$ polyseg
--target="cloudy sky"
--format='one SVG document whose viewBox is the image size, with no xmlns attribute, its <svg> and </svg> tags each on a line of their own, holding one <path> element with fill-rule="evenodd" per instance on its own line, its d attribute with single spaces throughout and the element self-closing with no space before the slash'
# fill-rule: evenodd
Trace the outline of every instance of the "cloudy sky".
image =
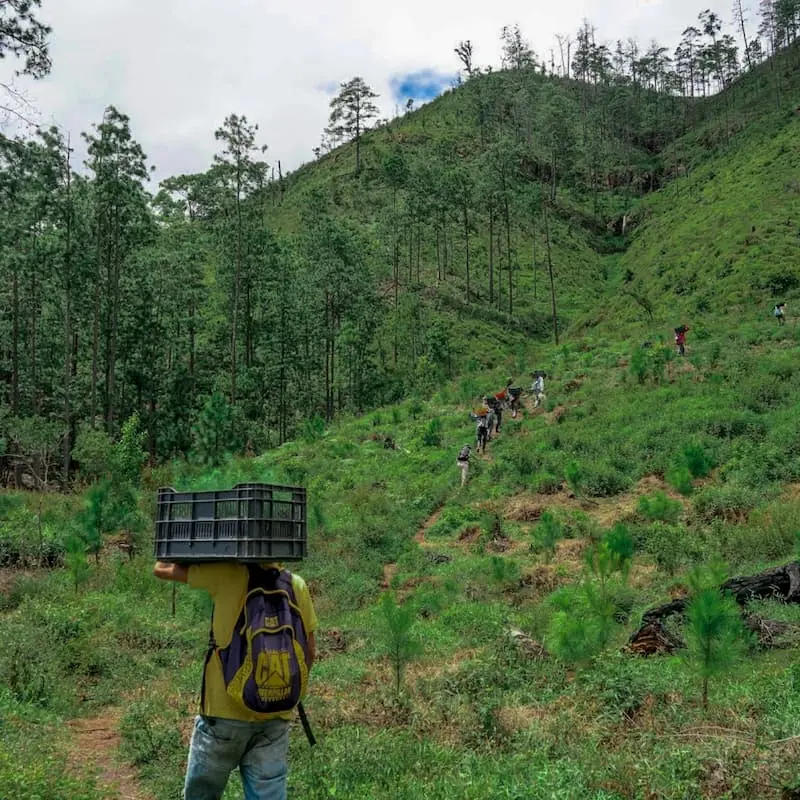
<svg viewBox="0 0 800 800">
<path fill-rule="evenodd" d="M 327 121 L 329 99 L 339 82 L 359 74 L 380 93 L 382 114 L 390 117 L 412 92 L 421 98 L 449 85 L 459 65 L 452 48 L 462 39 L 472 40 L 477 65 L 499 64 L 501 27 L 518 23 L 541 59 L 555 44 L 555 33 L 574 33 L 585 16 L 597 27 L 600 40 L 637 36 L 645 45 L 654 37 L 670 47 L 712 0 L 456 0 L 195 0 L 43 0 L 42 18 L 52 26 L 53 74 L 43 81 L 18 80 L 16 85 L 30 97 L 44 122 L 55 121 L 75 138 L 101 117 L 104 107 L 111 103 L 130 116 L 134 133 L 156 168 L 156 177 L 206 169 L 215 150 L 214 131 L 228 113 L 243 114 L 260 125 L 261 143 L 269 145 L 268 159 L 291 169 L 308 160 Z M 728 20 L 728 1 L 714 7 Z M 8 79 L 9 61 L 0 69 L 0 80 Z"/>
</svg>

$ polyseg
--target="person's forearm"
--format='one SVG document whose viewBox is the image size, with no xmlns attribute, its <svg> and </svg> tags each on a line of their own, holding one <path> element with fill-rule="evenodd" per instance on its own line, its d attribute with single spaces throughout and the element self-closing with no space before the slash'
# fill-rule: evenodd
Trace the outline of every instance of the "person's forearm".
<svg viewBox="0 0 800 800">
<path fill-rule="evenodd" d="M 157 561 L 152 572 L 156 577 L 163 580 L 188 583 L 188 567 L 184 565 Z"/>
</svg>

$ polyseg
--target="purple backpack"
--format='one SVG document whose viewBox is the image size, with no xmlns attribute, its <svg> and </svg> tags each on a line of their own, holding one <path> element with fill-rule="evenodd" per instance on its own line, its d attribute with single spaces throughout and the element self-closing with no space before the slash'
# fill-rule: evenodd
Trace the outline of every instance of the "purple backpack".
<svg viewBox="0 0 800 800">
<path fill-rule="evenodd" d="M 213 640 L 211 645 L 220 657 L 226 690 L 244 708 L 257 713 L 276 713 L 289 711 L 297 706 L 305 693 L 308 680 L 308 644 L 305 628 L 293 587 L 291 572 L 248 565 L 249 577 L 246 597 L 229 645 L 219 650 Z"/>
</svg>

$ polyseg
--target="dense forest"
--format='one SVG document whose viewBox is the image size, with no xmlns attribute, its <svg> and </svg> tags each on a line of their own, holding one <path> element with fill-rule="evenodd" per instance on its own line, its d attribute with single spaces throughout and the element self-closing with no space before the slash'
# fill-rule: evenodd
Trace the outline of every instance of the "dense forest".
<svg viewBox="0 0 800 800">
<path fill-rule="evenodd" d="M 279 444 L 307 426 L 432 389 L 475 353 L 457 343 L 439 308 L 452 308 L 544 340 L 555 339 L 605 292 L 601 255 L 625 246 L 625 216 L 634 201 L 693 168 L 697 153 L 716 147 L 761 111 L 748 103 L 748 73 L 767 85 L 778 108 L 789 70 L 796 69 L 800 4 L 793 0 L 760 3 L 758 35 L 741 1 L 734 8 L 739 41 L 723 30 L 721 16 L 707 9 L 685 32 L 673 54 L 659 43 L 603 42 L 587 21 L 574 36 L 560 36 L 544 60 L 532 51 L 518 25 L 502 29 L 502 70 L 477 67 L 469 40 L 454 48 L 462 67 L 460 86 L 431 104 L 393 120 L 377 120 L 376 95 L 360 77 L 341 84 L 315 162 L 286 175 L 268 161 L 257 124 L 231 113 L 214 133 L 219 149 L 207 171 L 165 179 L 155 193 L 148 186 L 152 168 L 135 135 L 135 123 L 113 105 L 84 134 L 87 161 L 75 164 L 75 142 L 58 127 L 12 138 L 0 135 L 0 268 L 3 274 L 0 397 L 7 481 L 67 481 L 74 445 L 86 427 L 117 436 L 124 421 L 136 414 L 147 433 L 147 448 L 153 461 L 187 455 L 216 464 L 226 452 L 258 451 Z M 0 8 L 0 50 L 34 78 L 49 72 L 48 29 L 35 17 L 39 3 L 11 3 Z M 690 131 L 697 131 L 701 147 L 692 153 L 669 148 Z M 784 62 L 762 61 L 785 50 Z"/>
</svg>

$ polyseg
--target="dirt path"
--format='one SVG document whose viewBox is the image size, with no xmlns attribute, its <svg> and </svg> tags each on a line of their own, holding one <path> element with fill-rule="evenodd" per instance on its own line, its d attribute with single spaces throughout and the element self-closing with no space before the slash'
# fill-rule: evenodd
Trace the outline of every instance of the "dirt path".
<svg viewBox="0 0 800 800">
<path fill-rule="evenodd" d="M 425 536 L 427 531 L 438 521 L 443 511 L 444 506 L 440 506 L 430 515 L 417 532 L 414 537 L 415 542 L 424 548 L 427 544 Z"/>
<path fill-rule="evenodd" d="M 71 732 L 69 763 L 75 770 L 87 770 L 95 775 L 99 787 L 107 793 L 103 795 L 110 800 L 154 800 L 153 795 L 141 788 L 138 784 L 136 771 L 134 767 L 123 762 L 119 753 L 120 738 L 119 729 L 121 710 L 116 708 L 108 708 L 103 715 L 94 718 L 73 720 L 67 724 Z"/>
</svg>

